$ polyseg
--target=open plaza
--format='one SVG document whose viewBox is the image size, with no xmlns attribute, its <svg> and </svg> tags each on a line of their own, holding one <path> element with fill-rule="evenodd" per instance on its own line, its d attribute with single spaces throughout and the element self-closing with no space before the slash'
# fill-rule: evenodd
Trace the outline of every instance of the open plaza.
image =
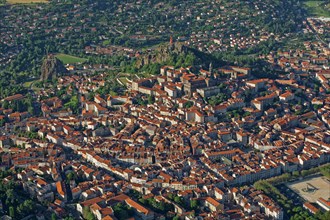
<svg viewBox="0 0 330 220">
<path fill-rule="evenodd" d="M 330 196 L 330 180 L 327 178 L 323 176 L 319 176 L 317 177 L 307 178 L 307 179 L 296 181 L 295 182 L 286 184 L 287 186 L 288 187 L 294 191 L 299 195 L 305 200 L 313 203 L 317 201 L 321 197 L 327 200 Z"/>
</svg>

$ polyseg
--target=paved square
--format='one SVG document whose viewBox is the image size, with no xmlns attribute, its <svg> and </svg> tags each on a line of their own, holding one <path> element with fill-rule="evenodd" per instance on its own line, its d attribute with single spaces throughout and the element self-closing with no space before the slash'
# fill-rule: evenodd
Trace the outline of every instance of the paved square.
<svg viewBox="0 0 330 220">
<path fill-rule="evenodd" d="M 321 197 L 327 200 L 330 196 L 330 180 L 323 176 L 318 177 L 310 178 L 309 178 L 291 183 L 286 184 L 287 186 L 298 194 L 302 197 L 307 201 L 311 202 L 315 202 Z"/>
</svg>

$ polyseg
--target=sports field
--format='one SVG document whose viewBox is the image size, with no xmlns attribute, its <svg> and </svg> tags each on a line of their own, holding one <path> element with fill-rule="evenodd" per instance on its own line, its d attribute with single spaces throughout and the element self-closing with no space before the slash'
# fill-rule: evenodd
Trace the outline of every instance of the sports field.
<svg viewBox="0 0 330 220">
<path fill-rule="evenodd" d="M 305 7 L 311 16 L 322 17 L 329 17 L 330 19 L 330 2 L 325 0 L 309 0 L 304 2 Z"/>
<path fill-rule="evenodd" d="M 84 62 L 88 59 L 82 58 L 80 58 L 75 56 L 64 54 L 56 54 L 55 56 L 65 64 L 67 64 L 82 63 Z"/>
</svg>

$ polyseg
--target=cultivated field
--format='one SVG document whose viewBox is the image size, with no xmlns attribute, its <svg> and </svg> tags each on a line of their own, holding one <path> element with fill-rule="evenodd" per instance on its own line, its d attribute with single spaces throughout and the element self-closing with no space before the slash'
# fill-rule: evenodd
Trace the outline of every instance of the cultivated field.
<svg viewBox="0 0 330 220">
<path fill-rule="evenodd" d="M 6 2 L 10 4 L 23 4 L 38 3 L 46 3 L 49 1 L 47 0 L 7 0 Z"/>
<path fill-rule="evenodd" d="M 294 181 L 296 182 L 286 184 L 290 189 L 294 191 L 303 198 L 307 201 L 311 202 L 315 202 L 321 197 L 327 200 L 330 196 L 330 180 L 323 176 L 318 176 L 320 177 L 309 178 L 299 181 Z"/>
</svg>

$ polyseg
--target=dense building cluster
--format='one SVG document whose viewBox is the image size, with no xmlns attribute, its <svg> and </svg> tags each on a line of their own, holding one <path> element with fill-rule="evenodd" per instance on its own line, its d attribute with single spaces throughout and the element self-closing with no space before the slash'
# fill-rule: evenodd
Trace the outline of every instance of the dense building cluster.
<svg viewBox="0 0 330 220">
<path fill-rule="evenodd" d="M 300 1 L 238 1 L 155 1 L 118 1 L 71 1 L 64 4 L 60 1 L 26 6 L 0 5 L 0 65 L 16 74 L 2 85 L 0 107 L 0 215 L 7 214 L 16 219 L 33 213 L 38 220 L 49 219 L 96 219 L 100 220 L 123 219 L 184 219 L 189 220 L 210 219 L 285 219 L 291 216 L 301 217 L 290 206 L 304 206 L 306 216 L 330 210 L 330 197 L 325 194 L 303 202 L 287 187 L 287 197 L 280 194 L 281 184 L 274 186 L 270 182 L 285 179 L 296 180 L 301 176 L 312 178 L 330 161 L 330 46 L 325 41 L 330 28 L 328 18 L 308 18 L 303 23 Z M 53 57 L 64 70 L 64 65 L 54 57 L 69 53 L 90 58 L 68 63 L 62 74 L 56 73 L 39 81 L 23 82 L 29 68 L 35 72 L 45 48 L 48 57 Z M 307 36 L 295 49 L 282 48 L 274 50 L 275 46 L 287 40 L 296 31 Z M 239 62 L 213 63 L 226 51 L 233 56 L 256 62 L 253 68 L 244 67 Z M 25 87 L 26 93 L 5 89 L 13 82 Z M 199 64 L 185 65 L 184 56 L 194 59 Z M 170 43 L 157 48 L 151 46 L 170 38 Z M 258 45 L 267 48 L 265 55 L 254 49 Z M 323 185 L 329 184 L 329 179 L 318 173 Z M 308 183 L 305 191 L 318 190 L 312 184 Z M 159 74 L 152 75 L 148 71 L 155 67 Z M 204 59 L 198 59 L 197 53 L 205 55 Z M 263 72 L 268 64 L 271 72 Z M 307 40 L 314 34 L 315 40 Z M 177 44 L 181 49 L 174 52 Z M 165 53 L 169 57 L 158 57 Z M 165 62 L 167 58 L 174 62 Z M 140 72 L 136 71 L 140 63 Z"/>
<path fill-rule="evenodd" d="M 38 118 L 26 112 L 15 112 L 11 109 L 0 109 L 1 117 L 6 119 L 0 142 L 2 153 L 1 168 L 24 168 L 13 179 L 20 181 L 27 192 L 41 202 L 48 201 L 52 210 L 59 216 L 65 216 L 65 202 L 76 201 L 76 210 L 82 214 L 85 206 L 99 219 L 115 218 L 117 206 L 132 210 L 144 220 L 178 215 L 190 218 L 195 215 L 207 218 L 229 218 L 246 216 L 262 219 L 268 217 L 283 220 L 283 210 L 270 198 L 252 187 L 234 188 L 285 173 L 308 169 L 330 161 L 330 139 L 328 113 L 330 99 L 326 91 L 328 84 L 320 80 L 319 75 L 328 70 L 317 71 L 313 78 L 301 72 L 293 72 L 276 80 L 266 78 L 258 79 L 251 78 L 251 69 L 234 66 L 225 66 L 215 70 L 210 63 L 210 69 L 162 67 L 160 75 L 128 81 L 127 95 L 103 97 L 97 94 L 91 99 L 86 96 L 91 91 L 95 91 L 105 84 L 102 74 L 90 75 L 85 71 L 60 77 L 56 87 L 38 91 L 36 95 L 40 102 L 42 113 Z M 54 96 L 61 88 L 68 94 L 78 93 L 78 115 L 65 106 L 59 96 Z M 18 94 L 2 100 L 9 103 L 25 98 Z M 156 204 L 167 204 L 167 214 L 154 208 Z M 141 196 L 137 199 L 131 192 L 136 192 Z M 198 207 L 191 208 L 191 203 L 198 203 Z M 315 91 L 314 84 L 321 86 Z"/>
</svg>

